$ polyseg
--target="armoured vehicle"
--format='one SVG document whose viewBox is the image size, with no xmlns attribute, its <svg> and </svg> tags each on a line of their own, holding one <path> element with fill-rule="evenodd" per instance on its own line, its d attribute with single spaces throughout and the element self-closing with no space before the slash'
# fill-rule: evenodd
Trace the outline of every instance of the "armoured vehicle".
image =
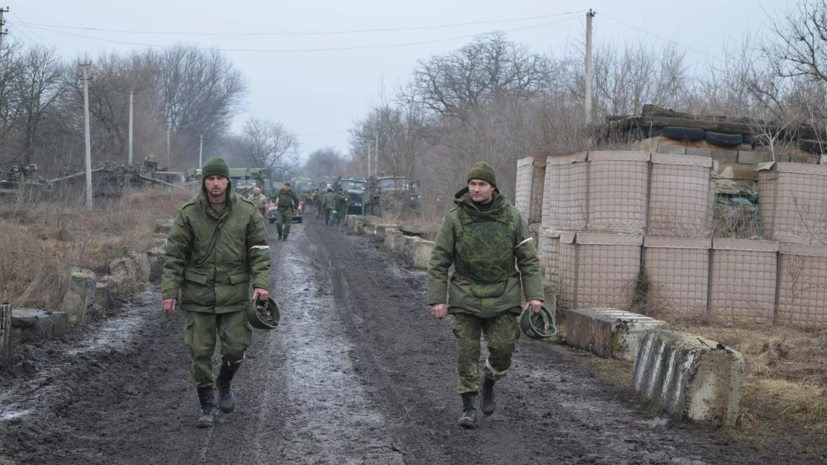
<svg viewBox="0 0 827 465">
<path fill-rule="evenodd" d="M 407 177 L 403 176 L 383 176 L 369 179 L 369 185 L 370 197 L 366 204 L 366 208 L 372 215 L 381 216 L 383 209 L 404 207 L 411 208 L 418 208 L 421 204 L 421 196 L 418 191 L 418 183 Z"/>
<path fill-rule="evenodd" d="M 292 188 L 296 192 L 298 196 L 301 196 L 304 190 L 308 189 L 313 190 L 316 186 L 309 178 L 297 177 L 296 178 L 292 178 L 291 183 Z"/>
<path fill-rule="evenodd" d="M 7 171 L 0 171 L 0 195 L 7 194 L 16 194 L 20 188 L 29 187 L 40 187 L 47 186 L 47 181 L 37 174 L 37 167 L 34 163 L 28 165 L 14 166 Z"/>
<path fill-rule="evenodd" d="M 367 186 L 367 181 L 365 178 L 355 177 L 348 177 L 337 179 L 334 185 L 334 190 L 338 190 L 340 188 L 347 192 L 349 198 L 348 203 L 348 214 L 353 214 L 364 215 L 364 199 Z"/>
</svg>

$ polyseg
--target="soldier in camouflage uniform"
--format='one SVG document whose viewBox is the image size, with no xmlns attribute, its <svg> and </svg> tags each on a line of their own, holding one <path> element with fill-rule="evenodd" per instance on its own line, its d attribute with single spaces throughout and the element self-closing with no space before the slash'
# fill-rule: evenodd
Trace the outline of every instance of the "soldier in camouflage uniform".
<svg viewBox="0 0 827 465">
<path fill-rule="evenodd" d="M 252 194 L 247 198 L 254 204 L 255 204 L 262 216 L 262 217 L 266 217 L 267 215 L 266 209 L 267 197 L 261 193 L 261 189 L 259 187 L 255 187 Z"/>
<path fill-rule="evenodd" d="M 216 414 L 212 386 L 217 385 L 219 392 L 219 406 L 222 412 L 229 413 L 234 409 L 234 398 L 230 384 L 244 357 L 245 350 L 251 343 L 252 330 L 246 319 L 245 308 L 249 300 L 249 287 L 254 287 L 253 298 L 267 300 L 270 277 L 270 257 L 267 234 L 262 217 L 253 203 L 235 193 L 229 178 L 229 169 L 223 159 L 215 157 L 206 161 L 202 168 L 202 191 L 179 210 L 168 239 L 163 270 L 162 298 L 164 311 L 171 314 L 180 298 L 180 307 L 186 314 L 185 342 L 189 349 L 191 357 L 190 379 L 197 389 L 201 408 L 198 427 L 212 427 Z M 221 340 L 222 361 L 218 376 L 214 383 L 212 375 L 212 358 L 217 337 Z"/>
<path fill-rule="evenodd" d="M 340 188 L 335 198 L 334 210 L 336 213 L 334 216 L 334 224 L 339 225 L 347 213 L 348 203 L 349 198 L 347 194 Z"/>
<path fill-rule="evenodd" d="M 442 320 L 448 313 L 454 316 L 453 329 L 457 341 L 458 359 L 457 365 L 458 391 L 462 399 L 463 413 L 457 425 L 474 429 L 477 418 L 475 405 L 480 385 L 479 360 L 481 352 L 480 335 L 484 334 L 490 354 L 484 365 L 484 379 L 482 385 L 481 411 L 487 416 L 495 412 L 494 383 L 506 376 L 519 333 L 516 317 L 521 311 L 521 296 L 525 296 L 527 302 L 524 310 L 540 311 L 543 298 L 543 288 L 538 259 L 528 226 L 520 214 L 497 189 L 496 172 L 490 164 L 481 161 L 473 167 L 467 176 L 468 186 L 457 193 L 454 200 L 457 207 L 450 211 L 444 220 L 434 245 L 427 273 L 428 283 L 428 299 L 432 316 Z M 449 281 L 447 272 L 453 263 L 455 270 Z"/>
<path fill-rule="evenodd" d="M 320 207 L 320 201 L 321 197 L 319 193 L 318 189 L 314 189 L 311 195 L 311 201 L 314 208 L 314 210 L 315 218 L 318 219 L 320 214 L 319 212 L 321 208 Z"/>
<path fill-rule="evenodd" d="M 296 194 L 292 190 L 289 182 L 286 182 L 281 190 L 277 191 L 274 195 L 278 208 L 276 212 L 276 226 L 279 240 L 287 240 L 292 224 L 293 211 L 299 208 L 300 202 Z"/>
<path fill-rule="evenodd" d="M 333 212 L 335 204 L 335 195 L 332 189 L 328 187 L 327 192 L 323 197 L 321 207 L 320 209 L 324 211 L 323 212 L 325 219 L 325 224 L 330 225 L 332 221 Z"/>
</svg>

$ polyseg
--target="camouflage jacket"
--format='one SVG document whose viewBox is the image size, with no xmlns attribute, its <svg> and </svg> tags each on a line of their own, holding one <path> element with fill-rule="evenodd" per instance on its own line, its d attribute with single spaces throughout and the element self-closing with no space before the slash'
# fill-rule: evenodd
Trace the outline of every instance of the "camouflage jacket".
<svg viewBox="0 0 827 465">
<path fill-rule="evenodd" d="M 267 202 L 267 197 L 263 194 L 259 193 L 261 194 L 255 195 L 256 194 L 251 194 L 248 198 L 257 208 L 262 209 L 265 207 L 265 203 Z"/>
<path fill-rule="evenodd" d="M 330 192 L 323 195 L 321 207 L 322 206 L 323 209 L 332 209 L 334 208 L 335 200 L 336 195 L 334 193 Z"/>
<path fill-rule="evenodd" d="M 334 209 L 338 211 L 343 211 L 347 209 L 349 198 L 348 194 L 336 194 L 335 199 L 335 204 Z"/>
<path fill-rule="evenodd" d="M 211 207 L 204 190 L 179 210 L 167 242 L 163 272 L 162 299 L 179 298 L 181 310 L 209 313 L 228 313 L 242 311 L 250 298 L 249 291 L 250 283 L 255 288 L 269 289 L 270 275 L 270 257 L 267 234 L 262 217 L 253 203 L 234 192 L 231 185 L 227 191 L 227 200 L 223 212 L 218 212 Z"/>
<path fill-rule="evenodd" d="M 275 193 L 274 192 L 275 201 L 278 205 L 279 210 L 288 209 L 297 209 L 300 203 L 299 199 L 296 194 L 292 189 L 289 191 L 281 189 Z"/>
<path fill-rule="evenodd" d="M 487 318 L 506 312 L 519 314 L 522 294 L 528 300 L 544 300 L 543 286 L 538 259 L 528 226 L 517 209 L 511 206 L 505 197 L 495 191 L 489 211 L 480 211 L 474 204 L 466 187 L 456 194 L 454 201 L 457 207 L 450 211 L 444 220 L 434 245 L 427 273 L 429 305 L 445 303 L 447 299 L 449 313 L 465 313 Z M 448 275 L 452 264 L 456 267 L 449 284 Z"/>
</svg>

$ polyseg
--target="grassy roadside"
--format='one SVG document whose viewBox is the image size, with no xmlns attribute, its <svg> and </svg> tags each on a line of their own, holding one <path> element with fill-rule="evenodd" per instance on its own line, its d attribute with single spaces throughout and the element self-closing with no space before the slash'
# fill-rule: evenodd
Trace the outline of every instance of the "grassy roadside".
<svg viewBox="0 0 827 465">
<path fill-rule="evenodd" d="M 123 255 L 125 249 L 138 251 L 145 249 L 153 232 L 155 220 L 172 218 L 183 203 L 194 194 L 189 189 L 146 190 L 115 199 L 99 200 L 91 211 L 78 204 L 76 196 L 50 200 L 27 201 L 4 197 L 0 203 L 0 300 L 11 302 L 14 306 L 48 309 L 59 309 L 68 283 L 69 270 L 73 267 L 92 269 L 100 277 L 108 273 L 108 263 Z"/>
</svg>

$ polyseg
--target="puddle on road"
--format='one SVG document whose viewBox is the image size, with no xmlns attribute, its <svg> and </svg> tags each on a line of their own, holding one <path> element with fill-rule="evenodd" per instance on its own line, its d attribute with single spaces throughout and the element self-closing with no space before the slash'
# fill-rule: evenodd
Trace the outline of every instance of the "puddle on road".
<svg viewBox="0 0 827 465">
<path fill-rule="evenodd" d="M 283 324 L 279 330 L 280 344 L 286 352 L 280 375 L 286 378 L 288 405 L 293 406 L 284 413 L 284 461 L 292 463 L 364 463 L 403 464 L 402 455 L 393 451 L 386 421 L 375 405 L 371 403 L 355 371 L 349 354 L 355 349 L 344 334 L 333 297 L 317 291 L 328 286 L 331 278 L 322 273 L 297 245 L 281 250 L 276 278 L 283 315 Z"/>
<path fill-rule="evenodd" d="M 120 350 L 125 348 L 132 339 L 133 334 L 138 327 L 142 325 L 146 310 L 130 309 L 120 317 L 107 320 L 100 326 L 88 340 L 81 341 L 77 346 L 67 351 L 67 354 L 72 355 L 93 351 L 105 349 L 110 350 Z"/>
<path fill-rule="evenodd" d="M 26 415 L 30 414 L 31 410 L 24 410 L 20 411 L 16 411 L 6 412 L 0 415 L 0 422 L 9 421 L 26 416 Z"/>
</svg>

